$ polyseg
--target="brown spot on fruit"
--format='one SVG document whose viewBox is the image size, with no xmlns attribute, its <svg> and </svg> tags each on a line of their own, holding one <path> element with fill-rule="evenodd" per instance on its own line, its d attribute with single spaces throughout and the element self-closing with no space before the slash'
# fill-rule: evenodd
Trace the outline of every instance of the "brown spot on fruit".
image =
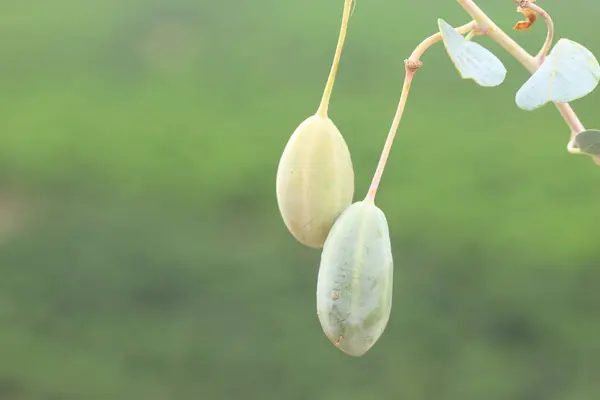
<svg viewBox="0 0 600 400">
<path fill-rule="evenodd" d="M 334 345 L 339 346 L 341 342 L 344 338 L 344 336 L 339 336 L 339 337 L 335 342 L 334 340 Z"/>
</svg>

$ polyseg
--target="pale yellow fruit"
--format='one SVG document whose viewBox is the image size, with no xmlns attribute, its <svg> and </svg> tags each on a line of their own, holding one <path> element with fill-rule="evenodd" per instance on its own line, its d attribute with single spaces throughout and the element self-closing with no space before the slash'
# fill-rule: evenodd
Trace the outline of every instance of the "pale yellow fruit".
<svg viewBox="0 0 600 400">
<path fill-rule="evenodd" d="M 303 121 L 292 134 L 283 152 L 277 172 L 276 189 L 278 205 L 285 224 L 293 236 L 301 243 L 309 247 L 318 248 L 322 247 L 333 224 L 339 215 L 352 203 L 354 192 L 354 173 L 349 149 L 339 130 L 329 118 L 315 115 Z"/>
</svg>

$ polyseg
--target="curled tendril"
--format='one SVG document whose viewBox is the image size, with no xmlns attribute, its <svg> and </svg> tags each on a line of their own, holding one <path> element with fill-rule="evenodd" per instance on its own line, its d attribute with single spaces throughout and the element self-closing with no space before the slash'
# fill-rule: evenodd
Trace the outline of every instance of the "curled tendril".
<svg viewBox="0 0 600 400">
<path fill-rule="evenodd" d="M 356 8 L 356 6 L 357 0 L 353 0 L 352 2 L 352 6 L 350 14 L 350 18 L 352 16 Z"/>
<path fill-rule="evenodd" d="M 520 5 L 517 9 L 517 11 L 521 13 L 525 16 L 526 20 L 520 21 L 517 22 L 513 28 L 515 30 L 528 30 L 535 22 L 537 18 L 537 14 L 533 10 L 525 8 L 522 8 Z"/>
</svg>

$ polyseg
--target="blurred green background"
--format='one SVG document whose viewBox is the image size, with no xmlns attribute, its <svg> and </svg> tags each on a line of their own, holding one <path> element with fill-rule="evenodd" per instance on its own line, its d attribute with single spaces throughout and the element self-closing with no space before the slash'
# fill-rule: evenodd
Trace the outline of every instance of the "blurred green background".
<svg viewBox="0 0 600 400">
<path fill-rule="evenodd" d="M 0 17 L 0 400 L 165 400 L 169 399 L 352 400 L 391 399 L 424 400 L 592 400 L 600 398 L 600 280 L 598 234 L 600 170 L 590 159 L 567 154 L 568 129 L 552 105 L 530 113 L 516 108 L 514 95 L 529 74 L 487 37 L 476 39 L 502 58 L 509 72 L 501 88 L 482 88 L 459 77 L 440 43 L 424 56 L 377 199 L 390 224 L 395 262 L 394 305 L 391 320 L 381 340 L 362 359 L 346 356 L 325 339 L 316 316 L 315 295 L 319 252 L 300 246 L 287 231 L 279 215 L 275 197 L 275 173 L 283 147 L 298 123 L 316 111 L 329 69 L 338 34 L 343 1 L 207 0 L 4 1 Z M 385 0 L 359 0 L 352 20 L 329 112 L 351 148 L 356 174 L 356 200 L 365 195 L 401 92 L 404 60 L 421 40 L 436 31 L 439 16 L 456 26 L 469 20 L 455 1 L 423 3 Z M 583 0 L 539 0 L 555 18 L 558 37 L 569 37 L 600 55 L 596 26 L 600 3 Z M 521 18 L 511 0 L 480 0 L 479 5 L 528 50 L 536 53 L 546 34 L 541 20 L 528 32 L 513 32 L 510 27 Z M 600 128 L 599 93 L 572 104 L 587 127 Z"/>
</svg>

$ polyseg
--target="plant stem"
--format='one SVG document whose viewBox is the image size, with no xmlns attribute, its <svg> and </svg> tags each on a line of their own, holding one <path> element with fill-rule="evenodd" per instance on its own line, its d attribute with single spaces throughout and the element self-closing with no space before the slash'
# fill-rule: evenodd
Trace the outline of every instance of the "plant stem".
<svg viewBox="0 0 600 400">
<path fill-rule="evenodd" d="M 403 87 L 397 110 L 383 148 L 378 165 L 367 195 L 367 200 L 374 201 L 387 161 L 394 139 L 396 133 L 405 107 L 410 88 L 416 69 L 411 69 L 407 64 L 405 68 L 406 72 Z"/>
<path fill-rule="evenodd" d="M 476 36 L 476 32 L 475 30 L 471 30 L 467 35 L 465 38 L 465 40 L 470 41 Z"/>
<path fill-rule="evenodd" d="M 346 36 L 348 23 L 353 6 L 353 0 L 345 0 L 341 26 L 339 36 L 330 72 L 319 107 L 316 114 L 322 117 L 328 117 L 328 108 L 335 80 L 339 66 L 342 53 Z"/>
<path fill-rule="evenodd" d="M 440 32 L 436 32 L 421 42 L 415 49 L 410 56 L 409 59 L 412 62 L 418 62 L 427 49 L 434 44 L 442 40 L 442 36 Z M 468 23 L 454 29 L 460 34 L 464 34 L 474 29 L 476 25 L 476 21 L 472 21 Z"/>
<path fill-rule="evenodd" d="M 366 199 L 370 201 L 374 201 L 394 140 L 397 131 L 403 114 L 413 78 L 416 72 L 422 64 L 420 59 L 428 48 L 442 39 L 441 33 L 437 32 L 424 40 L 418 45 L 407 60 L 405 60 L 405 77 L 402 91 L 399 103 L 389 132 L 384 145 L 377 168 L 371 183 Z M 463 34 L 471 30 L 475 25 L 475 20 L 471 22 L 455 29 L 459 33 Z"/>
<path fill-rule="evenodd" d="M 523 48 L 504 32 L 477 6 L 473 0 L 456 0 L 463 8 L 477 23 L 482 30 L 487 32 L 487 35 L 499 44 L 510 54 L 522 64 L 532 75 L 539 67 L 537 59 L 524 50 Z M 555 103 L 555 104 L 563 118 L 571 130 L 571 138 L 585 129 L 572 108 L 568 103 Z"/>
<path fill-rule="evenodd" d="M 477 23 L 478 27 L 490 37 L 498 43 L 508 52 L 522 64 L 532 73 L 537 70 L 537 66 L 533 57 L 528 53 L 517 43 L 498 27 L 472 0 L 457 0 L 460 5 L 466 10 Z"/>
<path fill-rule="evenodd" d="M 552 19 L 548 13 L 543 9 L 537 5 L 529 1 L 528 1 L 521 5 L 522 8 L 526 8 L 531 10 L 542 16 L 547 26 L 547 35 L 544 43 L 536 58 L 540 66 L 550 51 L 552 46 L 554 35 L 554 24 Z"/>
</svg>

